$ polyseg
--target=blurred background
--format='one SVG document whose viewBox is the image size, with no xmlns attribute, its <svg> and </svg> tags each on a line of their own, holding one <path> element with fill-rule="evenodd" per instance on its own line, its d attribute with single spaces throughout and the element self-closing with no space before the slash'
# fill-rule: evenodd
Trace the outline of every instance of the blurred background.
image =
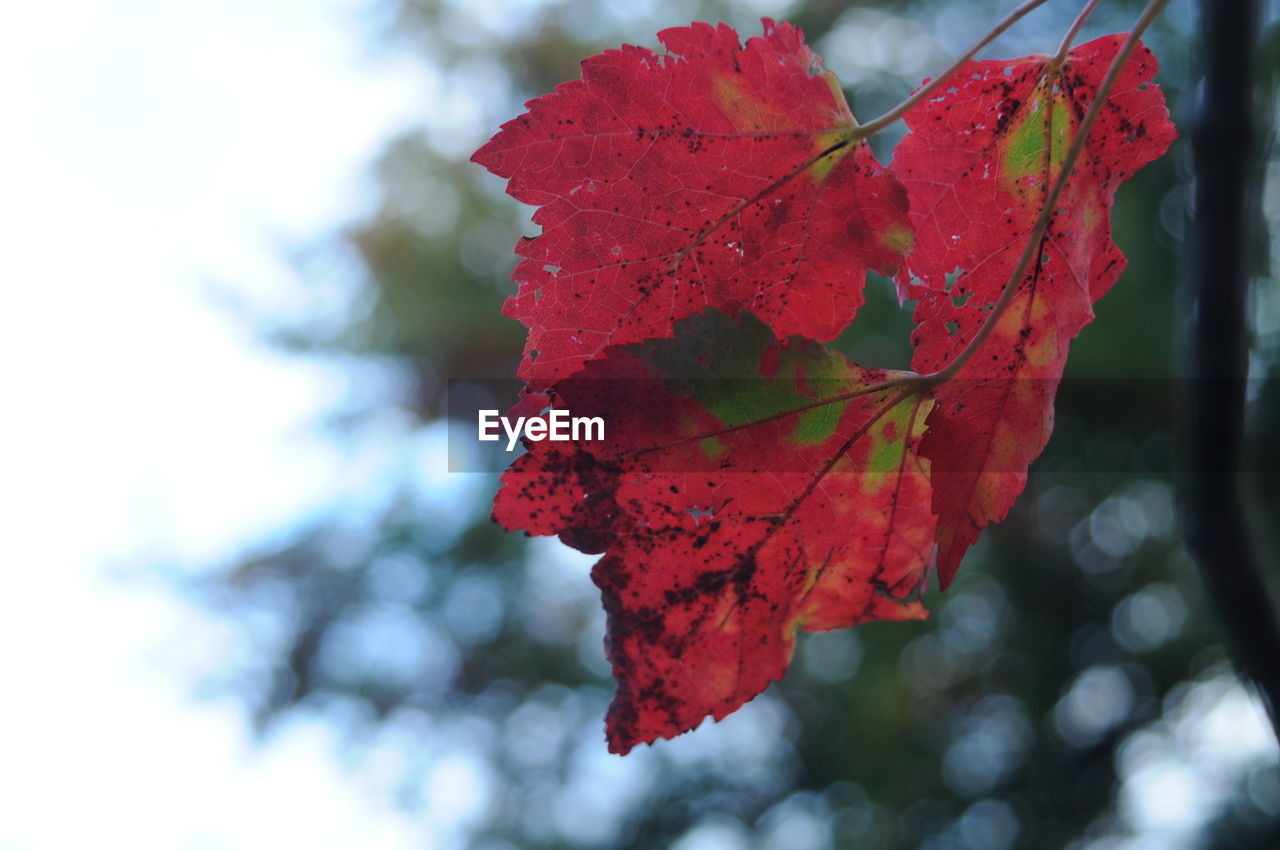
<svg viewBox="0 0 1280 850">
<path fill-rule="evenodd" d="M 1261 711 L 1229 667 L 1213 612 L 1178 535 L 1176 479 L 1171 470 L 1181 307 L 1177 273 L 1187 214 L 1185 141 L 1121 189 L 1113 224 L 1131 266 L 1074 347 L 1053 440 L 1006 524 L 987 532 L 946 595 L 930 592 L 931 620 L 803 636 L 788 678 L 724 721 L 620 759 L 606 753 L 601 722 L 612 689 L 590 559 L 553 542 L 503 533 L 487 519 L 495 478 L 449 471 L 443 395 L 447 378 L 512 376 L 524 330 L 500 314 L 518 235 L 532 233 L 528 212 L 467 157 L 528 99 L 577 74 L 579 59 L 624 41 L 656 47 L 655 31 L 694 20 L 726 20 L 751 36 L 762 14 L 797 22 L 845 85 L 855 115 L 877 116 L 976 39 L 1012 3 L 597 0 L 74 0 L 13 8 L 0 35 L 0 181 L 7 264 L 0 355 L 9 405 L 0 442 L 6 563 L 0 582 L 0 849 L 83 848 L 667 848 L 686 850 L 1275 848 L 1280 845 L 1280 780 L 1276 744 Z M 1175 121 L 1189 127 L 1197 50 L 1192 4 L 1175 0 L 1150 33 Z M 838 344 L 869 366 L 905 367 L 908 321 L 883 280 L 871 280 L 868 306 Z M 987 50 L 987 57 L 1052 52 L 1080 4 L 1051 0 Z M 1256 375 L 1278 368 L 1280 302 L 1273 280 L 1260 280 L 1256 303 Z M 1140 4 L 1106 0 L 1078 40 L 1129 28 Z M 1280 428 L 1280 400 L 1263 390 L 1254 403 L 1257 434 Z M 1262 101 L 1270 105 L 1280 52 L 1270 23 Z M 1267 169 L 1266 216 L 1280 208 L 1280 169 Z M 1097 390 L 1101 377 L 1127 379 L 1140 395 Z M 1269 270 L 1280 244 L 1264 233 L 1258 265 Z M 1264 486 L 1261 516 L 1274 518 L 1279 494 Z M 886 160 L 896 135 L 874 140 Z"/>
</svg>

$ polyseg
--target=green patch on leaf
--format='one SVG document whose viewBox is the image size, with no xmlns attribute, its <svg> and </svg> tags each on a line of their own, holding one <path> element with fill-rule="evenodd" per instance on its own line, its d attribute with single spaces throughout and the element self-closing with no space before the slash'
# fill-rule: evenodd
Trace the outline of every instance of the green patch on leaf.
<svg viewBox="0 0 1280 850">
<path fill-rule="evenodd" d="M 1042 177 L 1051 182 L 1060 170 L 1071 139 L 1073 121 L 1068 103 L 1060 96 L 1051 96 L 1052 107 L 1047 109 L 1045 93 L 1046 84 L 1042 83 L 1036 90 L 1032 100 L 1024 107 L 1025 113 L 1015 118 L 1009 131 L 1002 143 L 1003 173 L 1009 191 L 1020 196 L 1026 196 L 1031 188 L 1042 186 Z M 1046 163 L 1046 147 L 1049 151 Z"/>
</svg>

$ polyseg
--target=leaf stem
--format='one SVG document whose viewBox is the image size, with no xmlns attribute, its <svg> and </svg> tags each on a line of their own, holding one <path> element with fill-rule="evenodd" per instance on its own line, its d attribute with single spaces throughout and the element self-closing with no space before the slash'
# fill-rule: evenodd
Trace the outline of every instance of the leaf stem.
<svg viewBox="0 0 1280 850">
<path fill-rule="evenodd" d="M 890 111 L 871 121 L 856 128 L 855 139 L 868 138 L 894 123 L 945 83 L 956 71 L 970 60 L 978 52 L 1032 10 L 1043 4 L 1047 0 L 1028 0 L 1012 11 L 958 58 L 944 71 Z"/>
<path fill-rule="evenodd" d="M 809 403 L 714 431 L 681 438 L 672 442 L 655 445 L 628 453 L 619 457 L 637 457 L 709 438 L 716 437 L 753 427 L 788 416 L 799 415 L 814 409 L 840 403 L 893 388 L 903 387 L 908 395 L 913 392 L 922 393 L 928 386 L 919 374 L 912 372 L 901 372 L 893 377 L 852 390 L 821 398 Z"/>
<path fill-rule="evenodd" d="M 1167 4 L 1169 0 L 1150 0 L 1112 61 L 1086 114 L 1080 124 L 1079 129 L 1064 157 L 1060 171 L 1050 191 L 1031 235 L 1014 271 L 983 325 L 956 358 L 944 367 L 921 377 L 931 384 L 941 383 L 953 377 L 973 356 L 991 334 L 1017 291 L 1033 260 L 1039 253 L 1058 201 L 1088 140 L 1092 128 L 1116 81 L 1143 34 Z"/>
<path fill-rule="evenodd" d="M 1059 66 L 1065 62 L 1073 41 L 1098 4 L 1101 0 L 1089 0 L 1079 14 L 1063 38 L 1059 47 L 1053 58 L 1053 62 Z"/>
</svg>

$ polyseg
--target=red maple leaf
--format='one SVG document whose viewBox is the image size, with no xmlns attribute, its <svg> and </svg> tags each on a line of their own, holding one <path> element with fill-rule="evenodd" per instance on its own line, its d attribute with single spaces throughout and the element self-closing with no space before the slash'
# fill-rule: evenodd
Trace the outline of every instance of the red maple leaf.
<svg viewBox="0 0 1280 850">
<path fill-rule="evenodd" d="M 538 209 L 533 218 L 543 232 L 517 247 L 522 259 L 512 275 L 520 286 L 503 311 L 528 326 L 529 334 L 519 374 L 536 391 L 570 374 L 609 346 L 671 335 L 673 322 L 711 307 L 732 314 L 747 307 L 777 332 L 830 340 L 847 325 L 860 305 L 866 269 L 892 274 L 911 243 L 902 189 L 852 133 L 856 125 L 833 75 L 818 72 L 819 58 L 804 45 L 798 28 L 765 20 L 763 34 L 742 47 L 732 27 L 696 24 L 659 33 L 669 56 L 627 45 L 583 61 L 582 77 L 528 103 L 528 112 L 509 122 L 472 159 L 509 181 L 508 192 Z"/>
<path fill-rule="evenodd" d="M 493 514 L 506 528 L 553 535 L 583 551 L 605 553 L 592 572 L 609 614 L 608 649 L 619 688 L 606 721 L 610 747 L 617 753 L 724 716 L 783 675 L 797 632 L 925 615 L 918 598 L 933 565 L 945 587 L 983 526 L 1004 518 L 1048 438 L 1068 343 L 1093 316 L 1092 303 L 1114 283 L 1125 262 L 1110 238 L 1109 209 L 1118 184 L 1167 149 L 1175 132 L 1154 84 L 1155 60 L 1144 47 L 1129 57 L 1086 139 L 1081 133 L 1123 37 L 1098 38 L 1064 57 L 966 63 L 947 82 L 949 88 L 911 111 L 889 175 L 876 167 L 831 77 L 809 73 L 817 63 L 794 28 L 766 21 L 765 34 L 742 49 L 733 30 L 697 25 L 660 35 L 678 59 L 627 47 L 585 61 L 583 79 L 534 102 L 475 157 L 510 181 L 511 194 L 536 205 L 544 234 L 520 246 L 519 291 L 506 308 L 531 328 L 521 375 L 530 383 L 521 412 L 546 404 L 607 422 L 607 442 L 534 443 L 504 476 Z M 821 346 L 854 316 L 867 268 L 888 269 L 914 244 L 897 280 L 903 298 L 916 299 L 913 374 L 864 369 Z"/>
<path fill-rule="evenodd" d="M 609 616 L 608 647 L 618 688 L 606 722 L 610 747 L 615 753 L 696 727 L 708 714 L 720 720 L 781 676 L 790 661 L 796 629 L 830 630 L 872 620 L 924 617 L 918 598 L 930 563 L 934 531 L 927 467 L 915 453 L 930 403 L 923 393 L 895 383 L 911 376 L 859 368 L 817 343 L 796 337 L 782 344 L 746 313 L 738 323 L 714 312 L 677 323 L 677 338 L 611 350 L 556 387 L 555 404 L 577 415 L 603 417 L 608 439 L 570 444 L 535 442 L 504 476 L 493 514 L 502 526 L 553 535 L 584 551 L 605 553 L 592 572 Z"/>
<path fill-rule="evenodd" d="M 939 576 L 945 588 L 983 526 L 1003 519 L 1025 485 L 1028 464 L 1042 452 L 1052 430 L 1054 397 L 1065 366 L 1069 341 L 1093 318 L 1092 304 L 1112 286 L 1126 262 L 1111 238 L 1109 211 L 1118 185 L 1165 151 L 1176 135 L 1161 92 L 1150 82 L 1158 66 L 1151 52 L 1140 45 L 1125 65 L 1064 188 L 1037 255 L 991 333 L 954 377 L 935 388 L 936 401 L 921 452 L 933 462 L 933 507 L 938 516 Z M 913 368 L 925 374 L 940 370 L 956 359 L 983 326 L 1014 272 L 1068 148 L 1125 36 L 1113 34 L 1074 48 L 1060 68 L 1045 56 L 968 63 L 951 77 L 946 90 L 907 114 L 908 136 L 897 146 L 891 166 L 907 190 L 917 242 L 897 280 L 903 298 L 916 299 Z"/>
</svg>

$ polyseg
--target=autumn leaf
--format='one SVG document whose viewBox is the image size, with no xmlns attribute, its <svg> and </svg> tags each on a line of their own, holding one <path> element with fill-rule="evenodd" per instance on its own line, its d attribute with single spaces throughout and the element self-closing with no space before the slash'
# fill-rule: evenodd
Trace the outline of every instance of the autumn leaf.
<svg viewBox="0 0 1280 850">
<path fill-rule="evenodd" d="M 608 424 L 607 440 L 572 444 L 537 442 L 505 473 L 493 515 L 506 528 L 553 535 L 584 551 L 605 553 L 592 572 L 608 613 L 608 650 L 618 689 L 605 723 L 611 750 L 624 754 L 636 744 L 695 728 L 707 715 L 720 720 L 783 675 L 790 659 L 797 629 L 829 630 L 872 620 L 924 617 L 918 598 L 930 564 L 935 522 L 929 507 L 928 465 L 916 453 L 930 403 L 905 374 L 863 369 L 815 342 L 794 337 L 782 343 L 748 313 L 735 322 L 715 311 L 676 323 L 676 338 L 613 349 L 555 388 L 555 403 L 581 416 L 601 416 Z"/>
<path fill-rule="evenodd" d="M 1118 185 L 1166 149 L 1174 137 L 1149 51 L 1118 35 L 1098 39 L 1057 58 L 972 62 L 864 129 L 855 124 L 835 83 L 788 25 L 765 21 L 765 35 L 741 47 L 731 28 L 697 25 L 660 34 L 670 57 L 628 47 L 584 61 L 583 77 L 534 102 L 475 156 L 510 182 L 509 192 L 535 206 L 543 234 L 521 244 L 517 292 L 505 309 L 530 327 L 521 413 L 548 405 L 608 422 L 606 442 L 533 443 L 504 476 L 493 515 L 506 528 L 558 537 L 582 551 L 604 554 L 592 572 L 609 616 L 607 647 L 618 687 L 605 727 L 616 753 L 724 717 L 784 674 L 798 632 L 925 616 L 919 597 L 934 566 L 944 588 L 983 527 L 1006 516 L 1052 429 L 1053 401 L 1071 340 L 1093 317 L 1092 305 L 1120 275 L 1125 260 L 1110 238 L 1109 211 Z M 900 297 L 916 301 L 913 373 L 864 369 L 822 346 L 854 317 L 867 270 L 897 267 Z M 876 165 L 861 138 L 905 111 L 909 131 L 886 173 Z"/>
<path fill-rule="evenodd" d="M 1036 256 L 989 335 L 950 379 L 938 386 L 921 453 L 933 463 L 933 508 L 938 517 L 938 572 L 944 588 L 984 526 L 1003 519 L 1025 485 L 1028 464 L 1041 453 L 1053 428 L 1053 400 L 1066 363 L 1068 344 L 1093 317 L 1092 304 L 1113 285 L 1126 261 L 1112 240 L 1109 213 L 1118 185 L 1165 151 L 1176 135 L 1160 90 L 1150 82 L 1158 66 L 1151 52 L 1140 45 L 1125 65 L 1067 182 Z M 916 244 L 897 280 L 903 299 L 916 299 L 913 368 L 925 374 L 940 371 L 959 358 L 987 320 L 1014 272 L 1078 128 L 1125 36 L 1112 34 L 1078 46 L 1059 67 L 1047 56 L 971 62 L 954 74 L 941 92 L 906 115 L 909 133 L 896 149 L 891 168 L 907 189 Z"/>
<path fill-rule="evenodd" d="M 854 136 L 855 122 L 835 79 L 804 44 L 798 28 L 764 20 L 764 35 L 741 45 L 733 28 L 700 24 L 660 32 L 667 56 L 629 45 L 584 60 L 581 78 L 527 103 L 529 111 L 510 122 L 472 158 L 509 182 L 509 194 L 539 208 L 533 217 L 542 234 L 522 242 L 513 278 L 520 286 L 503 311 L 530 328 L 519 375 L 537 391 L 570 374 L 610 346 L 671 335 L 674 321 L 713 308 L 732 314 L 746 307 L 783 337 L 792 333 L 829 341 L 849 323 L 860 304 L 867 269 L 893 274 L 911 243 L 903 190 Z"/>
</svg>

